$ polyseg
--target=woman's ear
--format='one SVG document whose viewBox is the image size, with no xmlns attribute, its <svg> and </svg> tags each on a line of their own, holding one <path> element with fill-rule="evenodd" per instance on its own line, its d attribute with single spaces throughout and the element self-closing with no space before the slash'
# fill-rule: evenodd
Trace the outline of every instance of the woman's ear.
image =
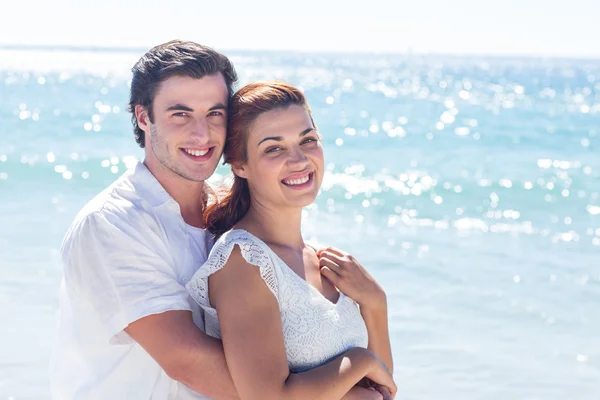
<svg viewBox="0 0 600 400">
<path fill-rule="evenodd" d="M 242 178 L 247 179 L 247 170 L 246 165 L 242 164 L 238 165 L 232 165 L 232 170 L 234 174 Z"/>
</svg>

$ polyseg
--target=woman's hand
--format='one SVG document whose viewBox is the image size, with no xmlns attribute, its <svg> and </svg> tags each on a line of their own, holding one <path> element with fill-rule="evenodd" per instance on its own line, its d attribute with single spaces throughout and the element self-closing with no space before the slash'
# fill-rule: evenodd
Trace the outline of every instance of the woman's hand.
<svg viewBox="0 0 600 400">
<path fill-rule="evenodd" d="M 385 387 L 374 382 L 367 378 L 363 378 L 356 386 L 367 389 L 380 395 L 382 400 L 391 400 L 393 399 L 392 395 L 389 390 Z"/>
<path fill-rule="evenodd" d="M 397 392 L 397 388 L 392 375 L 386 364 L 373 353 L 373 365 L 369 373 L 365 377 L 364 379 L 359 382 L 359 385 L 374 389 L 383 395 L 383 399 L 387 400 L 391 400 L 395 398 Z"/>
<path fill-rule="evenodd" d="M 341 400 L 387 400 L 381 393 L 376 390 L 371 388 L 367 388 L 359 386 L 354 386 Z"/>
<path fill-rule="evenodd" d="M 387 308 L 387 301 L 385 293 L 383 289 L 358 261 L 352 256 L 342 251 L 332 247 L 328 247 L 323 249 L 318 250 L 316 254 L 320 261 L 321 273 L 341 291 L 361 306 L 361 308 L 376 309 Z"/>
</svg>

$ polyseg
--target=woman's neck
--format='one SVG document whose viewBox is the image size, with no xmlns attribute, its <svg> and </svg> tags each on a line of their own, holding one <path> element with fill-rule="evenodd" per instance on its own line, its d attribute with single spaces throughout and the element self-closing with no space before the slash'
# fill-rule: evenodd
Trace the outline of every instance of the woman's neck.
<svg viewBox="0 0 600 400">
<path fill-rule="evenodd" d="M 266 243 L 278 246 L 286 247 L 300 251 L 304 248 L 304 243 L 301 232 L 301 219 L 302 209 L 295 208 L 283 209 L 275 209 L 272 207 L 267 207 L 255 201 L 253 201 L 248 212 L 236 226 L 250 231 Z"/>
</svg>

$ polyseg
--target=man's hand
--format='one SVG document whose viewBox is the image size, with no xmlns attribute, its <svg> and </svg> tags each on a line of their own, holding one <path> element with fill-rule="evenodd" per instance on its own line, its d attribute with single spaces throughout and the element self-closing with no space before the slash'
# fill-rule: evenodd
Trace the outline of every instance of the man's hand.
<svg viewBox="0 0 600 400">
<path fill-rule="evenodd" d="M 317 255 L 320 261 L 321 273 L 339 289 L 345 294 L 359 304 L 361 308 L 376 309 L 387 309 L 387 301 L 385 293 L 381 286 L 377 282 L 355 258 L 347 253 L 332 247 L 317 250 Z"/>
</svg>

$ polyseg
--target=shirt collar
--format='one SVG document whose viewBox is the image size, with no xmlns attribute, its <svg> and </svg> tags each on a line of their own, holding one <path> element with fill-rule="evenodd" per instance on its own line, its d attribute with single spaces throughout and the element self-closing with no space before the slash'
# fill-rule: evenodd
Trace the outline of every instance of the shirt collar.
<svg viewBox="0 0 600 400">
<path fill-rule="evenodd" d="M 129 170 L 130 174 L 129 179 L 137 191 L 153 208 L 161 206 L 167 202 L 172 203 L 178 206 L 176 202 L 169 194 L 149 170 L 142 162 L 138 161 L 134 167 Z"/>
</svg>

